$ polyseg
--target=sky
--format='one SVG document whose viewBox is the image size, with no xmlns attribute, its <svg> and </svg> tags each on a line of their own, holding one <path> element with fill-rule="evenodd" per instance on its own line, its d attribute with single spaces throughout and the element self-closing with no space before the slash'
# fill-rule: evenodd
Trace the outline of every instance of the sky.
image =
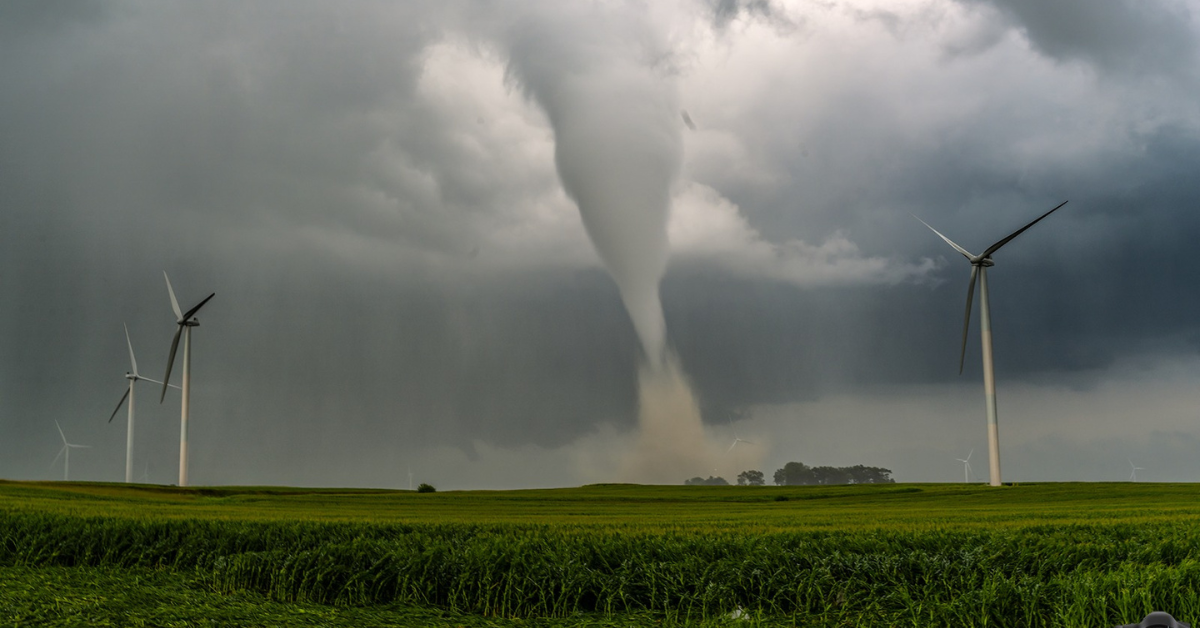
<svg viewBox="0 0 1200 628">
<path fill-rule="evenodd" d="M 785 464 L 886 466 L 900 482 L 961 482 L 968 452 L 976 477 L 986 478 L 987 448 L 977 311 L 961 376 L 958 365 L 969 264 L 916 218 L 976 253 L 1065 200 L 1069 204 L 997 252 L 989 272 L 1003 472 L 1005 481 L 1121 481 L 1136 463 L 1139 481 L 1200 481 L 1200 269 L 1190 262 L 1200 228 L 1200 21 L 1195 4 L 1170 0 L 634 1 L 451 0 L 432 2 L 7 2 L 0 4 L 0 336 L 0 479 L 61 479 L 57 422 L 72 443 L 71 479 L 121 481 L 125 467 L 126 411 L 106 422 L 127 386 L 126 324 L 142 376 L 162 378 L 175 327 L 163 271 L 186 309 L 215 291 L 193 331 L 189 475 L 192 484 L 409 487 L 410 478 L 445 489 L 508 489 L 638 480 L 622 462 L 641 442 L 649 372 L 666 364 L 690 392 L 682 404 L 702 423 L 712 469 L 682 466 L 643 481 L 777 469 Z M 179 395 L 141 382 L 136 396 L 135 478 L 165 484 L 178 480 Z"/>
</svg>

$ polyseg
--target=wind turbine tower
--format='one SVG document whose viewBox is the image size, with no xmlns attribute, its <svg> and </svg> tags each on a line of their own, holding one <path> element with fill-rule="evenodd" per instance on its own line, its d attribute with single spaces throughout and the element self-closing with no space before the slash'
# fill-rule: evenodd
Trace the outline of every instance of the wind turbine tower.
<svg viewBox="0 0 1200 628">
<path fill-rule="evenodd" d="M 989 247 L 981 255 L 973 255 L 922 220 L 917 219 L 967 259 L 972 266 L 968 290 L 960 357 L 960 374 L 962 373 L 973 298 L 977 278 L 980 286 L 980 307 L 983 372 L 987 417 L 990 477 L 990 486 L 1001 486 L 997 411 L 992 346 L 992 335 L 986 269 L 995 265 L 991 256 L 1007 243 L 1067 203 L 1064 202 Z"/>
<path fill-rule="evenodd" d="M 180 455 L 179 487 L 187 486 L 188 478 L 188 442 L 187 438 L 190 396 L 190 333 L 192 328 L 200 324 L 194 316 L 216 293 L 211 294 L 185 313 L 182 314 L 168 277 L 164 270 L 164 273 L 172 307 L 177 319 L 177 328 L 172 343 L 160 398 L 160 404 L 164 399 L 181 335 L 184 341 L 182 385 Z"/>
<path fill-rule="evenodd" d="M 124 375 L 129 382 L 127 389 L 108 420 L 110 424 L 128 398 L 127 441 L 125 483 L 133 483 L 133 450 L 135 407 L 135 382 L 142 380 L 161 385 L 162 382 L 141 376 L 138 372 L 135 355 L 131 343 L 127 327 L 125 325 L 125 333 L 131 361 L 131 370 Z M 178 389 L 178 386 L 170 385 L 170 387 Z"/>
</svg>

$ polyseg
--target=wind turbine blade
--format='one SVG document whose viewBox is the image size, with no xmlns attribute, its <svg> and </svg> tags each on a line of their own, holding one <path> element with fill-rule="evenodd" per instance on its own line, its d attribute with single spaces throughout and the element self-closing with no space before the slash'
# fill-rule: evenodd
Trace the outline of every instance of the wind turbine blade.
<svg viewBox="0 0 1200 628">
<path fill-rule="evenodd" d="M 969 461 L 971 457 L 973 454 L 973 448 L 969 453 L 967 458 L 966 461 Z"/>
<path fill-rule="evenodd" d="M 964 325 L 962 337 L 962 345 L 960 355 L 960 376 L 962 372 L 965 360 L 965 351 L 967 340 L 975 285 L 978 273 L 978 266 L 972 265 L 971 275 L 970 278 L 964 318 Z"/>
<path fill-rule="evenodd" d="M 139 376 L 137 379 L 146 381 L 152 383 L 162 385 L 164 382 L 150 378 Z M 169 387 L 174 389 L 181 390 L 180 386 L 173 384 L 168 384 Z"/>
<path fill-rule="evenodd" d="M 125 333 L 127 340 L 127 344 L 131 360 L 132 374 L 137 375 L 137 369 L 136 360 L 130 339 L 127 327 L 128 326 L 123 323 L 125 329 Z"/>
<path fill-rule="evenodd" d="M 125 393 L 124 393 L 109 419 L 108 422 L 111 423 L 113 419 L 124 404 L 129 394 L 129 388 L 126 388 Z"/>
<path fill-rule="evenodd" d="M 729 447 L 726 452 L 728 454 L 734 448 L 737 443 L 736 439 Z"/>
<path fill-rule="evenodd" d="M 953 248 L 969 259 L 973 259 L 972 255 L 962 247 L 953 242 L 947 237 L 919 218 L 914 215 L 916 219 L 927 227 L 941 238 Z"/>
<path fill-rule="evenodd" d="M 181 320 L 185 321 L 191 319 L 194 314 L 205 304 L 212 298 L 216 295 L 212 293 L 202 301 L 187 312 Z"/>
<path fill-rule="evenodd" d="M 1035 224 L 1066 204 L 1069 201 L 1064 202 L 1037 218 L 1020 229 L 994 244 L 985 251 L 980 257 L 987 258 L 1007 243 Z"/>
<path fill-rule="evenodd" d="M 185 320 L 183 317 L 168 277 L 164 270 L 164 277 L 166 281 L 173 310 L 177 317 L 177 322 L 183 322 Z"/>
<path fill-rule="evenodd" d="M 60 450 L 51 464 L 50 467 L 53 467 L 62 456 L 64 452 L 67 448 L 65 444 Z"/>
<path fill-rule="evenodd" d="M 56 419 L 55 421 L 55 425 L 59 432 L 61 437 L 64 444 L 64 446 L 67 442 L 65 438 L 65 435 L 61 429 L 60 425 L 58 423 Z"/>
<path fill-rule="evenodd" d="M 70 444 L 67 446 L 71 447 L 80 448 L 91 448 L 91 446 L 85 445 Z"/>
<path fill-rule="evenodd" d="M 165 394 L 167 389 L 167 384 L 164 382 L 169 382 L 169 377 L 173 367 L 173 361 L 176 354 L 181 334 L 183 330 L 183 326 L 177 326 L 177 330 L 172 343 L 168 361 L 166 373 L 164 377 L 162 392 L 160 398 L 160 405 L 165 398 Z"/>
</svg>

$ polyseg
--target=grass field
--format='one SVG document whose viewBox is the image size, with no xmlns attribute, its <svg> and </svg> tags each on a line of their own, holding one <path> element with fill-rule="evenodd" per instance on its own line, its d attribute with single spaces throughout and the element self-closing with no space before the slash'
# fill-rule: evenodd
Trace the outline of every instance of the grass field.
<svg viewBox="0 0 1200 628">
<path fill-rule="evenodd" d="M 642 625 L 981 626 L 1105 626 L 1136 621 L 1151 610 L 1167 610 L 1183 621 L 1200 621 L 1200 486 L 1153 484 L 1033 484 L 993 489 L 977 485 L 873 485 L 834 487 L 665 487 L 610 485 L 550 490 L 417 493 L 373 490 L 319 490 L 243 487 L 190 489 L 106 484 L 0 482 L 0 623 L 20 625 L 420 625 L 507 626 Z"/>
</svg>

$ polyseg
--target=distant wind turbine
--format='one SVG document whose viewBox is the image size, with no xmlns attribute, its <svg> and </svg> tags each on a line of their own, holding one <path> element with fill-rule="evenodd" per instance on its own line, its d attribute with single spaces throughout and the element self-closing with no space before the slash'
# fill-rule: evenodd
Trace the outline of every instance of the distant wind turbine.
<svg viewBox="0 0 1200 628">
<path fill-rule="evenodd" d="M 730 427 L 734 434 L 734 440 L 728 448 L 726 454 L 730 453 L 739 443 L 752 444 L 754 442 L 741 439 L 738 435 L 736 429 L 734 425 L 732 417 L 730 417 L 729 420 Z"/>
<path fill-rule="evenodd" d="M 62 447 L 51 464 L 52 467 L 60 457 L 64 457 L 64 481 L 69 480 L 69 453 L 72 448 L 90 448 L 90 446 L 69 443 L 56 419 L 55 424 L 59 432 L 63 443 Z"/>
<path fill-rule="evenodd" d="M 960 462 L 964 463 L 964 483 L 969 483 L 970 481 L 969 474 L 970 476 L 971 468 L 969 462 L 970 459 L 973 454 L 973 448 L 965 459 L 955 459 Z"/>
<path fill-rule="evenodd" d="M 136 360 L 128 332 L 127 326 L 125 326 L 125 333 L 131 361 L 131 370 L 125 376 L 129 383 L 126 391 L 118 403 L 109 420 L 110 424 L 128 398 L 127 441 L 125 483 L 133 483 L 133 450 L 135 407 L 135 383 L 140 380 L 162 385 L 160 381 L 141 376 L 138 372 Z M 170 387 L 178 389 L 178 386 L 170 385 Z"/>
<path fill-rule="evenodd" d="M 1145 470 L 1144 468 L 1136 467 L 1130 459 L 1129 462 L 1131 469 L 1131 474 L 1129 482 L 1136 482 L 1136 470 Z"/>
<path fill-rule="evenodd" d="M 182 387 L 180 452 L 179 487 L 187 486 L 188 474 L 188 445 L 187 436 L 190 395 L 190 336 L 191 328 L 199 325 L 198 319 L 193 317 L 216 293 L 211 294 L 185 313 L 181 311 L 165 270 L 164 273 L 172 307 L 177 319 L 177 329 L 172 342 L 160 399 L 160 403 L 164 400 L 181 334 L 184 340 Z"/>
<path fill-rule="evenodd" d="M 994 265 L 991 256 L 1007 243 L 1067 203 L 1064 202 L 989 247 L 981 255 L 973 255 L 922 220 L 916 218 L 967 259 L 972 266 L 967 297 L 960 357 L 960 374 L 962 373 L 972 304 L 977 277 L 980 285 L 980 307 L 983 372 L 988 431 L 990 486 L 1001 486 L 997 412 L 992 347 L 992 338 L 986 269 Z"/>
</svg>

